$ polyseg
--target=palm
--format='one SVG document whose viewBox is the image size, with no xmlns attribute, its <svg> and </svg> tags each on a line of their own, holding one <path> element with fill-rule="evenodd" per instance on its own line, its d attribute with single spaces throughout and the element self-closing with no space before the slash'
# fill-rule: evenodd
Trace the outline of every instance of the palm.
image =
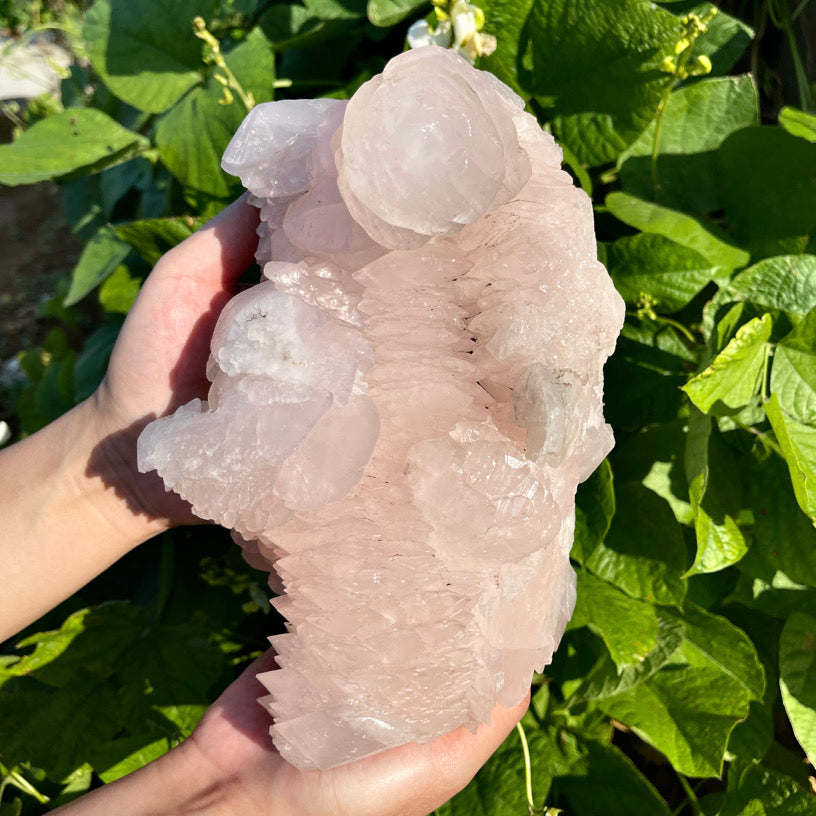
<svg viewBox="0 0 816 816">
<path fill-rule="evenodd" d="M 359 761 L 325 771 L 301 772 L 282 759 L 275 749 L 268 734 L 270 718 L 255 700 L 264 690 L 255 677 L 256 673 L 276 668 L 270 651 L 257 661 L 232 684 L 208 711 L 185 747 L 213 770 L 213 778 L 224 780 L 238 792 L 231 812 L 293 814 L 300 816 L 352 816 L 422 816 L 440 805 L 464 786 L 510 731 L 527 708 L 527 699 L 514 709 L 494 708 L 492 724 L 480 727 L 475 736 L 463 728 L 425 745 L 408 744 Z"/>
</svg>

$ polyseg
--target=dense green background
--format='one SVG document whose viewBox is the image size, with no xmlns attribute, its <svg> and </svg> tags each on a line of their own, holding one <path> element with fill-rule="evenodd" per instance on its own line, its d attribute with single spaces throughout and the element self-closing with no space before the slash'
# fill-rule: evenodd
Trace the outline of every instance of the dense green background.
<svg viewBox="0 0 816 816">
<path fill-rule="evenodd" d="M 816 119 L 806 65 L 813 64 L 813 7 L 779 0 L 724 4 L 696 40 L 684 43 L 683 16 L 712 10 L 708 3 L 631 0 L 479 0 L 499 49 L 480 64 L 516 89 L 565 149 L 566 166 L 595 203 L 600 255 L 628 305 L 626 327 L 606 371 L 606 410 L 619 442 L 613 454 L 579 490 L 574 562 L 578 572 L 579 606 L 552 666 L 539 679 L 524 727 L 531 746 L 534 800 L 579 816 L 687 813 L 727 816 L 816 814 L 805 756 L 816 759 L 816 268 Z M 40 308 L 48 334 L 32 332 L 19 356 L 24 374 L 0 396 L 14 407 L 14 433 L 29 434 L 94 390 L 121 322 L 152 263 L 240 192 L 235 180 L 219 171 L 219 157 L 246 110 L 237 95 L 229 106 L 191 22 L 199 14 L 220 42 L 229 69 L 256 101 L 314 95 L 348 96 L 404 47 L 406 25 L 432 8 L 416 0 L 99 0 L 86 12 L 83 3 L 0 1 L 0 21 L 27 37 L 36 26 L 53 25 L 78 59 L 57 103 L 40 100 L 16 116 L 21 131 L 15 143 L 0 147 L 0 182 L 8 186 L 57 179 L 68 222 L 85 247 L 73 272 Z M 0 815 L 35 814 L 138 767 L 184 738 L 210 702 L 280 624 L 268 608 L 263 576 L 249 569 L 221 530 L 197 528 L 151 541 L 1 650 L 0 659 Z M 515 732 L 467 789 L 439 811 L 446 816 L 525 814 L 523 752 Z M 711 72 L 671 73 L 666 58 L 704 71 L 699 54 L 710 58 Z"/>
</svg>

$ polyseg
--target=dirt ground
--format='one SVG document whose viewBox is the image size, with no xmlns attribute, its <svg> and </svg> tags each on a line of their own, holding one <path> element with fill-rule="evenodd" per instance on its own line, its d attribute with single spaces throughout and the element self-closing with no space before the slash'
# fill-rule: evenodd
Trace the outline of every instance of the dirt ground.
<svg viewBox="0 0 816 816">
<path fill-rule="evenodd" d="M 69 274 L 81 250 L 81 246 L 69 230 L 62 215 L 59 192 L 55 184 L 45 184 L 17 187 L 0 186 L 0 298 L 0 365 L 19 350 L 34 345 L 47 328 L 47 323 L 37 320 L 38 304 L 54 295 L 56 282 Z M 0 115 L 0 143 L 11 142 L 11 123 Z"/>
</svg>

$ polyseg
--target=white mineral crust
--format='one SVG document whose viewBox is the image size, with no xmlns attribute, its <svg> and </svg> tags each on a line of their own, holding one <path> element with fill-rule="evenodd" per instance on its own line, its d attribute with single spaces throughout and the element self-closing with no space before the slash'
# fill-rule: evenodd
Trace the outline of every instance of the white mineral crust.
<svg viewBox="0 0 816 816">
<path fill-rule="evenodd" d="M 602 415 L 602 368 L 623 322 L 624 308 L 596 254 L 591 203 L 560 168 L 561 152 L 508 88 L 448 50 L 427 46 L 398 56 L 347 103 L 329 100 L 275 102 L 256 106 L 225 151 L 223 167 L 240 176 L 261 209 L 259 257 L 266 280 L 229 302 L 213 335 L 208 402 L 194 401 L 148 426 L 139 440 L 139 467 L 156 471 L 204 517 L 233 528 L 250 564 L 272 572 L 271 585 L 286 592 L 272 602 L 288 620 L 288 633 L 271 639 L 280 669 L 259 676 L 270 693 L 261 701 L 273 716 L 272 737 L 283 756 L 300 769 L 331 767 L 411 741 L 426 742 L 463 724 L 474 731 L 496 702 L 509 707 L 524 697 L 532 675 L 549 663 L 574 605 L 575 581 L 568 557 L 573 535 L 575 490 L 612 448 L 612 434 Z"/>
</svg>

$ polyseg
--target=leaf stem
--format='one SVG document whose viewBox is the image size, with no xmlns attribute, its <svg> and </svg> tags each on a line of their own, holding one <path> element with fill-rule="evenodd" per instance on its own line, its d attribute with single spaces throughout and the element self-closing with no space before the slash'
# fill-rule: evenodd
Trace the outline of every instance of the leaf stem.
<svg viewBox="0 0 816 816">
<path fill-rule="evenodd" d="M 667 86 L 659 102 L 656 110 L 655 127 L 651 156 L 651 162 L 650 166 L 652 187 L 655 198 L 657 198 L 660 187 L 658 176 L 658 168 L 657 163 L 659 152 L 659 146 L 663 120 L 667 104 L 670 96 L 679 81 L 677 77 L 673 77 Z"/>
<path fill-rule="evenodd" d="M 533 814 L 536 810 L 533 798 L 532 785 L 532 780 L 531 761 L 528 743 L 524 729 L 519 721 L 515 727 L 519 735 L 521 741 L 525 765 L 525 777 L 526 793 L 528 804 L 528 814 Z"/>
<path fill-rule="evenodd" d="M 686 806 L 687 804 L 691 806 L 694 816 L 701 816 L 702 813 L 697 796 L 688 780 L 682 774 L 678 773 L 677 776 L 686 794 L 686 801 L 682 803 L 673 811 L 673 816 L 677 816 Z"/>
<path fill-rule="evenodd" d="M 640 319 L 647 317 L 653 321 L 667 325 L 672 327 L 678 331 L 691 343 L 696 345 L 697 340 L 690 330 L 685 326 L 679 322 L 670 318 L 652 312 L 646 315 L 639 311 L 626 310 L 626 315 Z"/>
<path fill-rule="evenodd" d="M 49 797 L 43 794 L 39 791 L 15 769 L 11 769 L 5 776 L 2 781 L 2 787 L 0 787 L 0 794 L 9 783 L 21 791 L 33 797 L 41 804 L 46 804 L 50 801 Z"/>
</svg>

